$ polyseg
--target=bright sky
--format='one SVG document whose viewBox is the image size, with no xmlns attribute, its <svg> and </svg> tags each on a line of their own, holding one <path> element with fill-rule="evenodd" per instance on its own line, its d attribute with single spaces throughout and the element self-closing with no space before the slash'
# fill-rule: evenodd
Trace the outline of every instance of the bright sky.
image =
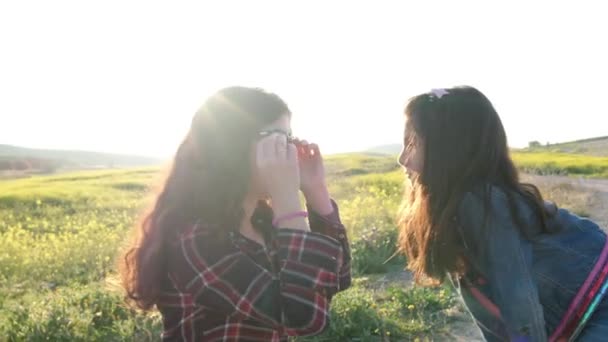
<svg viewBox="0 0 608 342">
<path fill-rule="evenodd" d="M 511 146 L 523 146 L 532 140 L 555 142 L 607 135 L 608 63 L 606 5 L 601 1 L 297 1 L 208 1 L 192 2 L 170 1 L 4 1 L 0 3 L 0 143 L 43 148 L 79 149 L 169 157 L 187 130 L 192 115 L 210 93 L 226 85 L 261 86 L 282 96 L 292 108 L 294 134 L 318 142 L 325 152 L 351 151 L 401 141 L 403 106 L 409 97 L 434 88 L 465 84 L 476 86 L 490 97 L 504 121 Z"/>
</svg>

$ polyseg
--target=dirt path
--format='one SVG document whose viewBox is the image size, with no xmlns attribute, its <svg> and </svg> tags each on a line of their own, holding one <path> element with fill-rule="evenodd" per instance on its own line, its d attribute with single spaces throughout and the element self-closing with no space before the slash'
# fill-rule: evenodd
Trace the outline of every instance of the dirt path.
<svg viewBox="0 0 608 342">
<path fill-rule="evenodd" d="M 608 179 L 581 179 L 577 180 L 577 184 L 582 187 L 589 189 L 595 192 L 596 200 L 592 204 L 589 209 L 590 210 L 591 218 L 595 219 L 605 230 L 608 230 Z"/>
<path fill-rule="evenodd" d="M 608 230 L 608 179 L 590 179 L 561 176 L 525 176 L 526 180 L 531 182 L 540 186 L 547 186 L 563 184 L 570 184 L 574 189 L 579 191 L 583 190 L 589 193 L 589 200 L 585 204 L 585 208 L 591 219 L 595 220 L 601 226 L 606 230 Z"/>
</svg>

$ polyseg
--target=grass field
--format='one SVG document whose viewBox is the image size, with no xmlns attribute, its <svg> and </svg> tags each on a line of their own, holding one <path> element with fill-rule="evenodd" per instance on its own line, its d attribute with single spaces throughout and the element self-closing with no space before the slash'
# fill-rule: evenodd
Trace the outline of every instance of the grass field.
<svg viewBox="0 0 608 342">
<path fill-rule="evenodd" d="M 115 171 L 97 171 L 13 180 L 0 182 L 0 271 L 0 340 L 92 340 L 157 340 L 161 325 L 158 315 L 143 315 L 124 306 L 114 273 L 117 253 L 125 240 L 128 231 L 142 209 L 150 202 L 149 188 L 159 180 L 157 168 Z M 407 338 L 428 334 L 436 325 L 439 309 L 452 305 L 449 291 L 437 289 L 414 289 L 396 286 L 381 290 L 373 288 L 367 275 L 401 269 L 404 263 L 403 258 L 394 258 L 390 263 L 384 263 L 395 251 L 396 233 L 393 223 L 399 200 L 403 175 L 396 169 L 393 159 L 350 155 L 330 158 L 327 162 L 332 192 L 340 203 L 343 221 L 349 227 L 353 242 L 354 270 L 357 276 L 352 290 L 338 296 L 333 307 L 333 325 L 325 335 L 314 340 L 338 340 L 360 335 L 364 340 L 384 336 Z"/>
<path fill-rule="evenodd" d="M 116 257 L 132 225 L 143 208 L 150 203 L 150 190 L 159 180 L 158 168 L 97 171 L 0 181 L 0 341 L 110 341 L 157 340 L 161 329 L 160 317 L 156 314 L 144 315 L 125 306 L 115 275 Z M 413 287 L 407 282 L 392 281 L 378 286 L 380 278 L 401 273 L 405 260 L 399 257 L 385 263 L 395 251 L 396 234 L 395 215 L 400 199 L 403 175 L 396 166 L 394 158 L 358 155 L 342 155 L 328 158 L 327 163 L 331 192 L 340 204 L 342 218 L 351 235 L 355 278 L 353 288 L 336 296 L 332 308 L 332 325 L 326 333 L 315 338 L 300 338 L 296 341 L 372 341 L 429 339 L 442 334 L 450 323 L 448 310 L 456 304 L 449 288 L 432 289 Z M 517 153 L 515 158 L 523 169 L 542 173 L 550 169 L 542 165 L 557 165 L 557 172 L 597 177 L 606 175 L 608 164 L 605 159 L 545 154 Z"/>
<path fill-rule="evenodd" d="M 593 156 L 585 155 L 550 152 L 529 152 L 520 151 L 511 153 L 514 159 L 520 169 L 528 173 L 546 175 L 553 174 L 570 175 L 590 177 L 608 178 L 608 157 Z"/>
</svg>

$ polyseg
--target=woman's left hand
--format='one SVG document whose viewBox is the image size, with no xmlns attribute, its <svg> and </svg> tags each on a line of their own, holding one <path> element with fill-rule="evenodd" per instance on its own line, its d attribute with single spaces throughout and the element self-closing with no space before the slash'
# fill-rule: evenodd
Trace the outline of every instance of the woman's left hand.
<svg viewBox="0 0 608 342">
<path fill-rule="evenodd" d="M 305 140 L 295 140 L 294 142 L 298 148 L 298 157 L 300 172 L 300 179 L 301 189 L 309 206 L 318 213 L 322 215 L 326 215 L 332 212 L 333 208 L 327 188 L 323 159 L 317 144 L 309 143 Z"/>
</svg>

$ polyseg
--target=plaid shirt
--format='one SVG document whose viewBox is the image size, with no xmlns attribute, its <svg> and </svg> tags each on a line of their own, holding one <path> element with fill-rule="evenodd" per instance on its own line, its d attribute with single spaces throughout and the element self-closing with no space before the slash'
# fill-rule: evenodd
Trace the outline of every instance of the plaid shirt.
<svg viewBox="0 0 608 342">
<path fill-rule="evenodd" d="M 318 215 L 309 209 L 311 232 L 283 228 L 277 229 L 266 248 L 238 234 L 234 234 L 224 242 L 214 239 L 203 224 L 197 224 L 181 234 L 179 240 L 171 246 L 169 264 L 168 284 L 157 305 L 163 317 L 164 331 L 161 338 L 165 341 L 286 341 L 288 336 L 314 335 L 322 332 L 328 323 L 329 305 L 333 294 L 350 287 L 350 250 L 344 226 L 340 222 L 338 209 L 334 202 L 334 212 L 326 216 Z"/>
</svg>

